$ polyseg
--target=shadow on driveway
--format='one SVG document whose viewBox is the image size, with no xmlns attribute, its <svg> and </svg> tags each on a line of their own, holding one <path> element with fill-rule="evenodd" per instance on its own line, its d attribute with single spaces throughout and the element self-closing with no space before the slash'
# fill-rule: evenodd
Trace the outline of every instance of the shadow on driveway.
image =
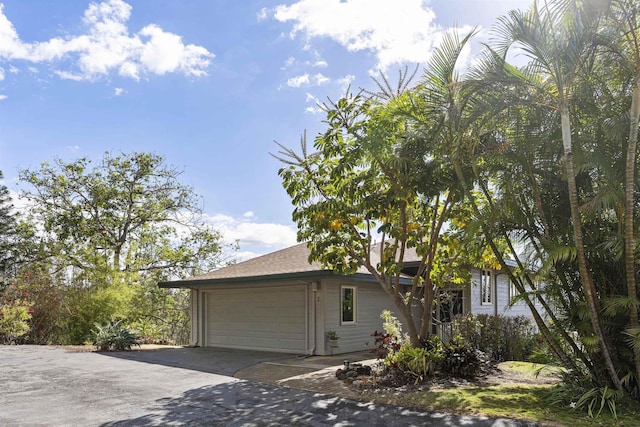
<svg viewBox="0 0 640 427">
<path fill-rule="evenodd" d="M 485 418 L 458 416 L 448 414 L 419 412 L 397 407 L 357 402 L 346 399 L 275 386 L 244 381 L 201 387 L 186 391 L 181 397 L 156 400 L 155 414 L 101 424 L 105 427 L 141 426 L 158 425 L 213 425 L 236 426 L 331 426 L 338 424 L 348 426 L 364 425 L 371 426 L 508 426 L 515 427 L 532 425 L 511 420 L 494 420 Z"/>
<path fill-rule="evenodd" d="M 180 368 L 222 375 L 233 376 L 237 371 L 260 363 L 294 358 L 296 355 L 282 353 L 216 348 L 183 347 L 185 348 L 172 348 L 149 350 L 141 350 L 122 352 L 98 352 L 99 355 L 135 361 Z"/>
</svg>

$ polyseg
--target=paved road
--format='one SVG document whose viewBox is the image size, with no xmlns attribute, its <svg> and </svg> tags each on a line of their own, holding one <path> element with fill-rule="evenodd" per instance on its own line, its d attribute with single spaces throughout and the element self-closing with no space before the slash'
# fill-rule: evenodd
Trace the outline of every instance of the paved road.
<svg viewBox="0 0 640 427">
<path fill-rule="evenodd" d="M 226 374 L 237 365 L 252 363 L 278 356 L 247 352 L 221 352 L 218 360 L 209 360 L 209 369 L 196 369 L 196 363 L 192 360 L 190 369 L 175 367 L 176 363 L 162 363 L 157 353 L 149 352 L 150 361 L 145 363 L 143 351 L 132 358 L 96 353 L 81 353 L 58 348 L 34 346 L 0 346 L 0 426 L 167 426 L 190 425 L 251 426 L 501 426 L 524 426 L 528 424 L 504 420 L 495 420 L 411 411 L 407 409 L 360 402 L 282 387 L 241 380 L 214 372 L 219 365 Z M 194 351 L 184 356 L 193 358 Z"/>
</svg>

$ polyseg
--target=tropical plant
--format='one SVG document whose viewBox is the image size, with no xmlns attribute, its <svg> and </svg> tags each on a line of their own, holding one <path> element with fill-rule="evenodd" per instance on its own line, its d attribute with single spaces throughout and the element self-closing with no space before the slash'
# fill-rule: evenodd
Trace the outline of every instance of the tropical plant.
<svg viewBox="0 0 640 427">
<path fill-rule="evenodd" d="M 93 345 L 100 351 L 120 351 L 131 350 L 131 346 L 140 346 L 138 339 L 138 335 L 127 327 L 122 325 L 122 319 L 115 322 L 109 322 L 103 325 L 97 323 L 93 326 L 96 328 L 92 331 L 93 339 Z"/>
<path fill-rule="evenodd" d="M 338 340 L 339 338 L 336 331 L 332 330 L 330 330 L 326 332 L 326 335 L 329 340 Z"/>
<path fill-rule="evenodd" d="M 445 356 L 438 345 L 431 348 L 416 347 L 409 343 L 402 345 L 397 351 L 388 354 L 385 360 L 385 364 L 390 367 L 398 371 L 409 381 L 418 384 L 434 374 L 440 365 Z"/>
<path fill-rule="evenodd" d="M 474 262 L 484 254 L 485 245 L 475 245 L 474 229 L 461 227 L 469 219 L 470 211 L 461 201 L 462 194 L 454 176 L 451 162 L 440 154 L 448 149 L 427 130 L 415 130 L 417 120 L 414 106 L 421 100 L 414 97 L 409 87 L 411 77 L 406 70 L 400 76 L 398 86 L 393 88 L 384 76 L 378 82 L 379 93 L 350 93 L 336 102 L 329 101 L 325 106 L 327 129 L 314 140 L 314 153 L 308 151 L 305 136 L 301 140 L 301 154 L 279 144 L 282 149 L 276 157 L 286 164 L 279 173 L 295 207 L 292 217 L 298 226 L 298 240 L 308 241 L 312 259 L 320 261 L 323 267 L 348 274 L 365 267 L 391 299 L 404 322 L 410 340 L 416 346 L 430 335 L 435 289 L 449 283 L 469 283 L 469 271 L 461 266 Z M 408 252 L 415 252 L 422 259 L 409 287 L 404 285 L 403 266 Z M 417 304 L 421 309 L 420 320 L 416 321 L 413 308 Z M 429 125 L 437 128 L 440 124 L 436 121 L 429 121 Z M 459 54 L 470 35 L 457 48 Z M 440 56 L 436 52 L 434 62 L 436 66 Z M 421 148 L 420 155 L 415 155 L 417 145 Z"/>
<path fill-rule="evenodd" d="M 470 378 L 474 377 L 479 373 L 482 366 L 487 362 L 486 357 L 483 353 L 468 345 L 462 337 L 458 335 L 449 342 L 443 345 L 441 351 L 441 359 L 439 369 L 442 373 L 453 376 Z"/>
<path fill-rule="evenodd" d="M 527 12 L 515 11 L 500 19 L 492 45 L 469 85 L 484 113 L 484 131 L 468 161 L 473 164 L 474 185 L 494 190 L 491 200 L 493 208 L 478 215 L 485 228 L 506 236 L 526 251 L 512 254 L 518 265 L 511 277 L 523 297 L 536 298 L 551 319 L 552 331 L 541 330 L 545 341 L 561 363 L 574 372 L 584 369 L 591 375 L 596 388 L 608 387 L 638 396 L 640 374 L 640 329 L 638 325 L 638 300 L 635 231 L 639 207 L 634 195 L 638 180 L 636 172 L 638 118 L 638 37 L 640 26 L 635 2 L 565 1 L 536 2 Z M 513 67 L 504 60 L 517 50 L 528 61 L 523 67 Z M 546 284 L 543 290 L 534 286 L 541 278 Z"/>
</svg>

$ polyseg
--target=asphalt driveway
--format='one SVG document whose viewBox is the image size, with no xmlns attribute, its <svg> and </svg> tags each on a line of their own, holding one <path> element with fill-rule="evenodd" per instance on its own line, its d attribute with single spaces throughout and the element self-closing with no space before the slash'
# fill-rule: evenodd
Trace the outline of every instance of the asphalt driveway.
<svg viewBox="0 0 640 427">
<path fill-rule="evenodd" d="M 519 426 L 528 424 L 502 420 L 494 420 L 412 411 L 408 409 L 360 402 L 268 384 L 236 379 L 230 375 L 252 363 L 276 360 L 288 356 L 272 353 L 217 351 L 210 349 L 177 349 L 173 352 L 85 353 L 50 347 L 34 346 L 0 346 L 0 426 L 123 426 L 174 425 L 267 426 L 325 426 L 330 425 L 353 426 Z"/>
</svg>

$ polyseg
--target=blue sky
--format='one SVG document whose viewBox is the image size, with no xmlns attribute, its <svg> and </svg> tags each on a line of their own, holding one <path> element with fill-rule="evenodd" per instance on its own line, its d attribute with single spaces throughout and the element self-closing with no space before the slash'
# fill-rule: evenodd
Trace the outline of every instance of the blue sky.
<svg viewBox="0 0 640 427">
<path fill-rule="evenodd" d="M 290 218 L 292 207 L 277 174 L 280 164 L 268 154 L 277 151 L 274 140 L 289 146 L 296 146 L 305 128 L 311 138 L 322 129 L 322 117 L 315 103 L 343 95 L 346 86 L 372 88 L 371 73 L 381 69 L 393 76 L 406 64 L 425 63 L 444 30 L 455 25 L 464 29 L 479 25 L 482 30 L 467 55 L 472 59 L 496 18 L 509 10 L 529 6 L 530 0 L 310 0 L 290 1 L 250 0 L 110 0 L 89 2 L 81 0 L 0 0 L 0 169 L 9 190 L 18 191 L 17 171 L 59 158 L 68 162 L 81 157 L 100 159 L 104 152 L 154 152 L 163 156 L 169 164 L 183 169 L 182 181 L 202 196 L 207 219 L 231 240 L 240 239 L 241 259 L 295 244 L 295 228 Z"/>
</svg>

